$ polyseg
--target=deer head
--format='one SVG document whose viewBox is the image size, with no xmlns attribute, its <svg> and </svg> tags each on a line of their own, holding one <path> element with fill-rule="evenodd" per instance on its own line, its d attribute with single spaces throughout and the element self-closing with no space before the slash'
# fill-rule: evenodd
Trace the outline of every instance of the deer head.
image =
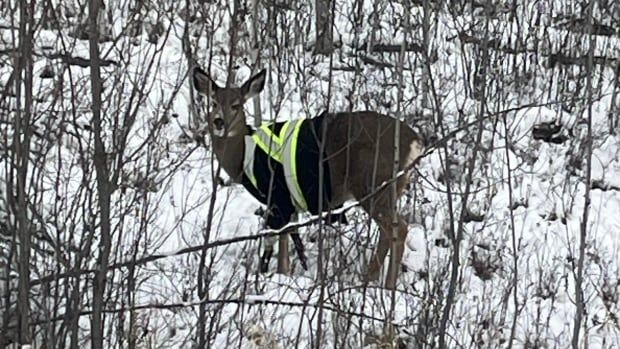
<svg viewBox="0 0 620 349">
<path fill-rule="evenodd" d="M 210 134 L 215 137 L 226 138 L 246 134 L 246 124 L 244 106 L 246 101 L 256 96 L 261 92 L 265 85 L 266 71 L 262 70 L 257 74 L 246 81 L 241 87 L 225 88 L 220 87 L 211 79 L 209 75 L 197 66 L 193 71 L 193 83 L 196 90 L 201 94 L 207 97 L 211 104 L 212 110 L 207 121 Z"/>
</svg>

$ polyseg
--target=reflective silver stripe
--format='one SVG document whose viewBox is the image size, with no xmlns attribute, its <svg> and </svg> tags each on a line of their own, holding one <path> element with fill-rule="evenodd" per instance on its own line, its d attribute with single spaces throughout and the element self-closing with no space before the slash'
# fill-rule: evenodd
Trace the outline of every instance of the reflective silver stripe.
<svg viewBox="0 0 620 349">
<path fill-rule="evenodd" d="M 244 172 L 251 182 L 256 189 L 258 189 L 256 179 L 254 173 L 254 156 L 256 144 L 251 136 L 245 136 L 244 138 L 245 148 L 244 153 L 243 168 Z"/>
<path fill-rule="evenodd" d="M 284 141 L 283 148 L 282 161 L 286 182 L 294 204 L 299 211 L 307 211 L 308 207 L 297 177 L 296 151 L 297 147 L 299 131 L 304 119 L 292 121 L 290 126 L 285 129 L 283 128 L 280 138 Z"/>
</svg>

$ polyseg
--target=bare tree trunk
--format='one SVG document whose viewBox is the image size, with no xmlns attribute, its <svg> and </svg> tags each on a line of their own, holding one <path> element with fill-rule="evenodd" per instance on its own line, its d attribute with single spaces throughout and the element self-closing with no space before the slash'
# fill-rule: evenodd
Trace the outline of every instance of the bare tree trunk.
<svg viewBox="0 0 620 349">
<path fill-rule="evenodd" d="M 33 14 L 34 4 L 25 0 L 21 0 L 19 5 L 20 11 L 20 24 L 19 28 L 20 46 L 20 56 L 18 60 L 17 76 L 15 83 L 17 98 L 17 109 L 15 121 L 14 144 L 16 153 L 14 166 L 17 170 L 16 175 L 16 190 L 17 204 L 14 211 L 17 217 L 17 232 L 19 244 L 18 273 L 19 274 L 17 311 L 18 323 L 18 343 L 23 344 L 29 344 L 31 340 L 30 335 L 30 302 L 29 298 L 30 278 L 31 225 L 27 216 L 28 209 L 26 187 L 31 138 L 31 122 L 33 66 L 32 57 L 32 48 Z M 22 83 L 22 70 L 24 81 L 24 106 L 21 105 L 22 99 L 21 89 Z"/>
<path fill-rule="evenodd" d="M 233 0 L 233 12 L 231 20 L 231 25 L 229 29 L 230 34 L 229 59 L 227 70 L 228 74 L 225 87 L 230 87 L 234 83 L 236 74 L 234 68 L 236 55 L 239 38 L 239 23 L 243 23 L 243 18 L 239 18 L 243 16 L 243 9 L 242 11 L 240 0 Z"/>
<path fill-rule="evenodd" d="M 206 247 L 201 250 L 197 284 L 197 290 L 198 296 L 201 302 L 199 306 L 198 323 L 197 335 L 198 339 L 198 348 L 200 349 L 208 347 L 210 332 L 206 333 L 206 315 L 207 310 L 206 303 L 209 299 L 210 269 L 207 265 L 207 249 Z M 234 83 L 235 75 L 233 70 L 236 53 L 236 47 L 238 43 L 238 23 L 243 21 L 238 17 L 242 15 L 240 0 L 234 0 L 233 5 L 233 11 L 229 31 L 230 35 L 229 50 L 228 75 L 226 83 L 226 87 L 230 86 Z M 212 195 L 209 202 L 209 207 L 207 219 L 207 224 L 204 235 L 204 246 L 210 241 L 210 236 L 213 225 L 213 218 L 217 194 L 218 180 L 220 178 L 221 168 L 219 165 L 215 168 L 215 163 L 211 160 L 212 178 Z"/>
<path fill-rule="evenodd" d="M 585 309 L 583 290 L 583 277 L 588 218 L 589 214 L 592 164 L 592 105 L 593 101 L 592 94 L 592 77 L 593 57 L 595 41 L 592 32 L 592 11 L 593 3 L 589 3 L 586 14 L 587 18 L 587 25 L 585 34 L 589 39 L 589 47 L 587 59 L 586 70 L 587 118 L 587 133 L 585 141 L 586 153 L 586 171 L 583 215 L 580 223 L 580 236 L 579 255 L 577 261 L 577 268 L 575 284 L 576 311 L 573 330 L 572 341 L 572 345 L 573 349 L 580 348 L 579 341 L 579 337 Z"/>
<path fill-rule="evenodd" d="M 251 50 L 252 56 L 252 60 L 254 65 L 253 69 L 253 73 L 257 71 L 261 68 L 260 53 L 262 46 L 260 42 L 258 31 L 259 31 L 259 6 L 260 0 L 252 0 L 252 40 L 251 45 L 253 46 Z M 254 123 L 255 127 L 259 127 L 262 122 L 262 114 L 261 107 L 260 98 L 253 98 L 254 116 Z"/>
<path fill-rule="evenodd" d="M 334 49 L 333 40 L 332 18 L 333 16 L 331 2 L 330 0 L 315 0 L 316 22 L 316 42 L 314 50 L 314 55 L 328 55 L 332 53 Z"/>
<path fill-rule="evenodd" d="M 317 280 L 320 286 L 318 302 L 319 306 L 317 318 L 317 328 L 315 345 L 317 349 L 325 347 L 322 343 L 323 333 L 324 302 L 326 281 L 326 267 L 325 269 L 326 260 L 324 242 L 324 231 L 323 222 L 319 219 L 318 226 L 318 246 L 317 267 Z M 323 156 L 325 147 L 326 131 L 326 127 L 322 127 L 322 131 L 319 154 L 319 164 L 318 168 L 319 176 L 319 187 L 323 189 L 324 176 L 323 171 L 324 167 L 323 162 Z M 326 106 L 326 111 L 329 111 L 329 107 L 331 98 L 333 67 L 333 56 L 330 56 L 328 87 Z M 321 212 L 324 206 L 322 189 L 319 192 L 318 204 L 319 208 L 319 212 Z"/>
<path fill-rule="evenodd" d="M 430 36 L 431 32 L 430 21 L 431 14 L 430 5 L 430 0 L 424 0 L 423 7 L 423 14 L 422 28 L 423 36 L 423 49 L 426 54 L 425 59 L 431 56 L 432 53 L 430 47 Z M 430 70 L 430 62 L 424 66 L 429 69 L 424 69 L 422 79 L 423 93 L 422 105 L 425 109 L 431 107 L 431 99 L 429 95 L 429 89 L 428 87 L 430 83 L 429 73 L 428 70 Z"/>
<path fill-rule="evenodd" d="M 514 309 L 512 320 L 510 335 L 508 342 L 508 349 L 512 349 L 515 338 L 517 323 L 519 312 L 518 286 L 519 276 L 518 259 L 519 259 L 516 229 L 515 224 L 514 210 L 510 209 L 509 211 L 511 238 L 513 254 L 512 263 L 513 270 L 512 286 L 513 288 L 512 297 Z M 508 197 L 509 207 L 513 207 L 514 203 L 513 182 L 513 178 L 509 144 L 509 127 L 506 114 L 504 114 L 503 122 L 504 124 L 504 139 L 506 143 L 505 149 L 508 189 Z"/>
<path fill-rule="evenodd" d="M 91 320 L 91 345 L 93 349 L 102 349 L 104 324 L 103 317 L 104 295 L 106 284 L 106 278 L 111 242 L 110 202 L 111 190 L 106 152 L 103 140 L 101 111 L 102 107 L 102 82 L 100 72 L 100 63 L 98 42 L 99 38 L 99 27 L 97 21 L 101 4 L 101 0 L 89 0 L 89 41 L 90 63 L 92 98 L 92 109 L 94 137 L 94 162 L 96 175 L 100 225 L 100 237 L 97 261 L 97 269 L 94 278 L 92 306 L 93 310 Z"/>
<path fill-rule="evenodd" d="M 137 258 L 139 240 L 137 238 L 134 243 L 132 257 L 132 262 L 128 270 L 127 303 L 131 309 L 129 313 L 129 327 L 127 335 L 127 347 L 130 349 L 134 349 L 137 347 L 136 342 L 137 338 L 136 331 L 136 312 L 133 308 L 135 307 L 136 277 L 136 267 L 135 262 Z M 143 222 L 147 220 L 144 215 L 145 208 L 143 208 Z"/>
<path fill-rule="evenodd" d="M 483 44 L 478 55 L 481 55 L 479 66 L 476 69 L 480 83 L 479 92 L 480 103 L 476 139 L 471 157 L 467 161 L 465 182 L 456 234 L 451 237 L 452 249 L 450 277 L 446 300 L 442 313 L 438 333 L 439 349 L 447 348 L 446 341 L 448 322 L 451 316 L 452 308 L 455 302 L 456 293 L 458 286 L 459 273 L 461 266 L 461 243 L 464 238 L 464 223 L 469 198 L 472 194 L 471 189 L 476 162 L 477 157 L 481 147 L 483 127 L 483 116 L 486 112 L 487 100 L 487 88 L 489 56 L 489 49 L 487 45 L 489 34 L 490 18 L 487 12 L 485 19 L 485 36 Z M 453 216 L 450 223 L 453 227 Z M 446 182 L 454 179 L 448 178 Z M 446 171 L 450 170 L 446 166 Z"/>
<path fill-rule="evenodd" d="M 213 225 L 213 219 L 215 212 L 215 205 L 217 197 L 218 179 L 220 177 L 221 167 L 219 166 L 215 167 L 214 159 L 212 158 L 211 162 L 212 184 L 212 192 L 209 204 L 207 219 L 207 224 L 205 228 L 203 247 L 201 251 L 198 274 L 197 287 L 197 291 L 200 301 L 198 319 L 198 348 L 200 349 L 207 348 L 209 337 L 205 330 L 206 323 L 207 301 L 209 300 L 210 268 L 206 264 L 207 250 L 206 246 L 209 242 Z"/>
<path fill-rule="evenodd" d="M 620 109 L 616 103 L 618 96 L 618 90 L 620 86 L 620 62 L 616 62 L 615 76 L 613 90 L 609 109 L 608 114 L 609 130 L 610 134 L 615 135 L 618 131 L 617 129 L 620 124 L 618 120 L 620 119 Z"/>
<path fill-rule="evenodd" d="M 68 321 L 68 330 L 70 333 L 70 344 L 69 349 L 79 349 L 79 314 L 81 310 L 80 303 L 80 282 L 78 276 L 71 281 L 73 288 L 67 296 L 67 301 L 69 305 L 68 309 L 70 310 L 70 313 Z M 77 266 L 81 265 L 81 258 L 78 258 Z"/>
<path fill-rule="evenodd" d="M 322 344 L 323 328 L 323 312 L 326 282 L 326 272 L 325 263 L 329 258 L 329 253 L 325 256 L 324 237 L 324 229 L 323 222 L 319 219 L 318 230 L 318 239 L 317 278 L 320 285 L 318 302 L 319 306 L 317 320 L 316 348 L 321 348 L 325 346 Z M 319 174 L 319 188 L 323 188 L 324 178 L 324 170 L 323 157 L 325 149 L 325 142 L 327 135 L 326 127 L 322 127 L 322 131 L 319 154 L 319 164 L 318 168 Z M 329 59 L 329 63 L 328 86 L 325 111 L 329 112 L 330 108 L 333 84 L 333 56 L 330 52 L 324 54 L 330 54 Z M 323 209 L 323 194 L 322 189 L 319 192 L 318 206 L 320 213 Z M 332 31 L 334 23 L 332 17 L 328 17 L 327 30 Z M 328 10 L 330 12 L 334 10 L 335 1 Z M 321 1 L 317 0 L 317 3 Z"/>
<path fill-rule="evenodd" d="M 391 289 L 391 301 L 389 315 L 385 324 L 385 335 L 393 336 L 393 329 L 391 325 L 395 311 L 396 301 L 396 286 L 399 268 L 395 267 L 401 263 L 396 252 L 399 242 L 399 222 L 400 216 L 398 210 L 398 196 L 397 181 L 393 181 L 391 187 L 391 194 L 393 198 L 392 217 L 390 252 L 390 258 L 387 279 L 391 286 L 393 279 L 393 286 Z M 392 177 L 397 179 L 399 168 L 401 167 L 400 160 L 400 135 L 401 121 L 404 120 L 402 113 L 401 105 L 404 95 L 403 90 L 405 51 L 410 26 L 409 23 L 409 12 L 405 10 L 405 21 L 403 29 L 403 41 L 401 45 L 398 60 L 397 72 L 398 78 L 398 86 L 396 106 L 396 116 L 399 121 L 395 123 L 394 134 L 394 154 L 393 152 L 394 160 L 392 171 Z"/>
</svg>

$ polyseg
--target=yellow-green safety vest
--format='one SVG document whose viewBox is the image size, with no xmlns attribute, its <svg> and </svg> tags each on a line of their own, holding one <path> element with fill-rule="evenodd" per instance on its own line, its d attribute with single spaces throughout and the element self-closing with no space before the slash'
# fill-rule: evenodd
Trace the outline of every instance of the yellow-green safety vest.
<svg viewBox="0 0 620 349">
<path fill-rule="evenodd" d="M 251 135 L 245 136 L 245 150 L 243 168 L 246 175 L 249 179 L 254 187 L 258 189 L 257 182 L 254 172 L 254 154 L 257 145 L 261 149 L 271 158 L 280 163 L 283 167 L 286 184 L 291 196 L 291 200 L 298 211 L 307 211 L 308 207 L 304 196 L 301 190 L 297 175 L 296 155 L 299 132 L 302 125 L 305 119 L 299 119 L 285 122 L 277 136 L 270 128 L 271 124 L 263 124 Z"/>
</svg>

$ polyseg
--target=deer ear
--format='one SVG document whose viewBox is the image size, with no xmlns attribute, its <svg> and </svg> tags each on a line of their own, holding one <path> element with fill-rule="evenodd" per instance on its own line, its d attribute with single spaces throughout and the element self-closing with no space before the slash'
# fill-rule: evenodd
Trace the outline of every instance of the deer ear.
<svg viewBox="0 0 620 349">
<path fill-rule="evenodd" d="M 193 70 L 193 84 L 195 89 L 200 93 L 204 95 L 208 95 L 212 93 L 220 87 L 210 78 L 208 74 L 199 67 L 195 67 Z"/>
<path fill-rule="evenodd" d="M 266 72 L 264 69 L 252 77 L 242 85 L 241 90 L 244 97 L 244 100 L 248 100 L 258 95 L 263 89 L 265 84 L 266 76 Z"/>
</svg>

